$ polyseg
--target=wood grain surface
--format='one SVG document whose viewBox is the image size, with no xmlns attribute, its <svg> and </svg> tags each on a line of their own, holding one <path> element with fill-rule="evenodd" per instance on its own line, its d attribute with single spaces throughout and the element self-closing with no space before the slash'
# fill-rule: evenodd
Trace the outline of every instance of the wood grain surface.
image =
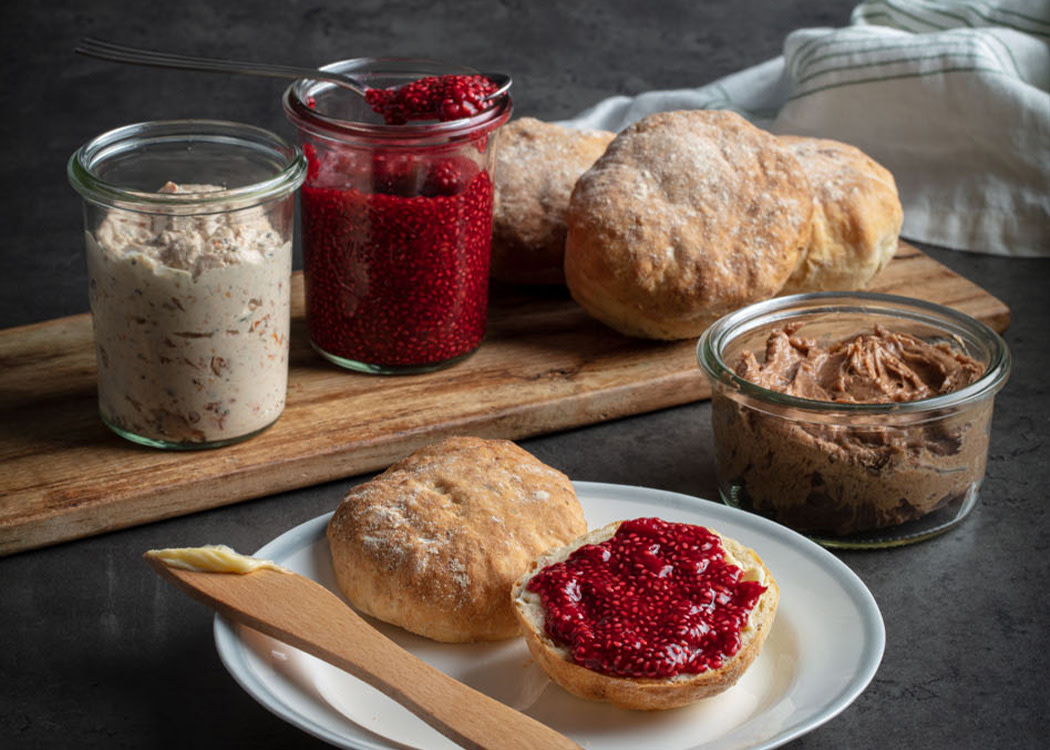
<svg viewBox="0 0 1050 750">
<path fill-rule="evenodd" d="M 147 560 L 155 570 L 186 593 L 212 607 L 230 619 L 332 664 L 375 688 L 407 708 L 462 748 L 473 750 L 583 750 L 576 742 L 534 719 L 446 675 L 377 631 L 335 594 L 314 581 L 287 570 L 260 569 L 246 574 L 205 572 L 173 568 L 147 554 Z"/>
<path fill-rule="evenodd" d="M 86 314 L 0 331 L 0 555 L 38 547 L 381 469 L 418 447 L 453 433 L 517 439 L 705 399 L 711 392 L 695 363 L 695 341 L 660 343 L 623 337 L 588 317 L 562 290 L 531 292 L 494 288 L 487 340 L 473 356 L 445 370 L 423 375 L 389 377 L 350 373 L 326 362 L 308 347 L 303 317 L 302 280 L 298 273 L 293 280 L 292 348 L 286 412 L 272 428 L 247 442 L 211 451 L 167 452 L 135 446 L 103 426 L 97 414 L 96 375 L 90 316 Z M 872 290 L 930 300 L 964 311 L 1001 332 L 1008 328 L 1010 311 L 1004 303 L 904 242 L 897 255 L 872 285 Z"/>
</svg>

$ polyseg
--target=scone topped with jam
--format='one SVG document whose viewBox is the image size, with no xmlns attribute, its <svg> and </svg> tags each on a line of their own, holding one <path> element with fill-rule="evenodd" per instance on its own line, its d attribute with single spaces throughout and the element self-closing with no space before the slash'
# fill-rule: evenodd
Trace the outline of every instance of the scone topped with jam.
<svg viewBox="0 0 1050 750">
<path fill-rule="evenodd" d="M 756 658 L 771 627 L 780 594 L 773 576 L 753 550 L 706 527 L 652 518 L 640 518 L 609 524 L 541 557 L 513 588 L 515 609 L 526 630 L 527 643 L 537 661 L 553 680 L 581 698 L 608 702 L 624 708 L 650 710 L 678 707 L 721 692 L 734 685 Z"/>
</svg>

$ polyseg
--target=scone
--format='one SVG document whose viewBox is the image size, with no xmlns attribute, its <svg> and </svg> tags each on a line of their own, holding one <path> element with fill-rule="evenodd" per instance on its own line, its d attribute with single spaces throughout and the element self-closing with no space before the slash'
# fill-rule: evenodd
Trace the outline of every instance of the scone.
<svg viewBox="0 0 1050 750">
<path fill-rule="evenodd" d="M 493 238 L 490 276 L 496 280 L 520 284 L 564 284 L 563 264 L 566 229 L 565 217 L 571 192 L 576 181 L 602 154 L 615 134 L 607 131 L 575 129 L 526 117 L 511 122 L 499 131 L 495 145 Z"/>
<path fill-rule="evenodd" d="M 509 597 L 510 587 L 539 553 L 570 540 L 587 530 L 582 510 L 570 480 L 510 441 L 455 436 L 420 449 L 370 481 L 349 489 L 334 514 L 327 531 L 334 572 L 340 589 L 353 606 L 364 613 L 429 638 L 447 643 L 504 639 L 520 633 Z"/>
<path fill-rule="evenodd" d="M 679 707 L 722 692 L 734 685 L 757 657 L 773 624 L 780 592 L 770 571 L 753 550 L 708 528 L 645 518 L 613 523 L 540 557 L 528 572 L 513 585 L 512 597 L 532 655 L 552 680 L 579 697 L 611 703 L 624 709 L 653 710 Z"/>
<path fill-rule="evenodd" d="M 889 171 L 855 147 L 833 140 L 793 136 L 779 136 L 777 140 L 797 158 L 813 187 L 815 204 L 812 236 L 799 265 L 788 279 L 781 293 L 864 289 L 890 260 L 897 249 L 903 215 L 895 180 Z"/>
<path fill-rule="evenodd" d="M 798 161 L 769 134 L 728 111 L 679 111 L 652 114 L 624 130 L 610 143 L 602 157 L 577 182 L 570 199 L 565 257 L 566 284 L 575 300 L 592 315 L 623 334 L 667 341 L 695 337 L 721 315 L 750 303 L 776 295 L 793 272 L 810 237 L 813 211 L 812 189 Z"/>
</svg>

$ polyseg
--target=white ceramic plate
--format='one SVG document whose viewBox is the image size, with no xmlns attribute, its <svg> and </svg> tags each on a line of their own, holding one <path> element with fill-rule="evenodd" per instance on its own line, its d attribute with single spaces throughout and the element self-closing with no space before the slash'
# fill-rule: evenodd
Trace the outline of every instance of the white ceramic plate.
<svg viewBox="0 0 1050 750">
<path fill-rule="evenodd" d="M 782 589 L 775 624 L 759 657 L 736 686 L 718 696 L 684 708 L 660 712 L 630 712 L 576 698 L 550 682 L 532 660 L 521 638 L 493 644 L 448 645 L 432 642 L 383 623 L 373 622 L 382 632 L 440 670 L 544 722 L 590 750 L 695 750 L 752 750 L 776 747 L 817 727 L 842 711 L 864 690 L 876 672 L 884 650 L 885 632 L 879 610 L 869 591 L 851 570 L 823 548 L 794 532 L 761 517 L 708 501 L 666 491 L 595 483 L 575 483 L 590 528 L 618 520 L 648 516 L 709 526 L 757 550 Z M 217 617 L 214 629 L 218 652 L 227 669 L 245 690 L 274 714 L 335 746 L 360 750 L 437 750 L 456 746 L 407 710 L 361 681 L 297 649 Z M 328 513 L 288 531 L 254 553 L 297 571 L 337 592 L 325 535 Z"/>
</svg>

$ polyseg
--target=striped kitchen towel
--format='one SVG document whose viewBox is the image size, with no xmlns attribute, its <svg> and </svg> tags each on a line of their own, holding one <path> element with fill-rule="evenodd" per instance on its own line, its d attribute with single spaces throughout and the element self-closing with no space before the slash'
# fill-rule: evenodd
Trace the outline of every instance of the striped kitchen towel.
<svg viewBox="0 0 1050 750">
<path fill-rule="evenodd" d="M 783 56 L 696 89 L 649 92 L 633 97 L 618 96 L 601 102 L 565 124 L 617 130 L 655 111 L 704 108 L 733 109 L 769 131 L 831 138 L 856 145 L 894 173 L 904 208 L 903 237 L 961 250 L 1020 256 L 1050 256 L 1050 0 L 1003 0 L 996 2 L 933 0 L 869 0 L 854 8 L 848 28 L 798 30 L 786 38 Z"/>
</svg>

